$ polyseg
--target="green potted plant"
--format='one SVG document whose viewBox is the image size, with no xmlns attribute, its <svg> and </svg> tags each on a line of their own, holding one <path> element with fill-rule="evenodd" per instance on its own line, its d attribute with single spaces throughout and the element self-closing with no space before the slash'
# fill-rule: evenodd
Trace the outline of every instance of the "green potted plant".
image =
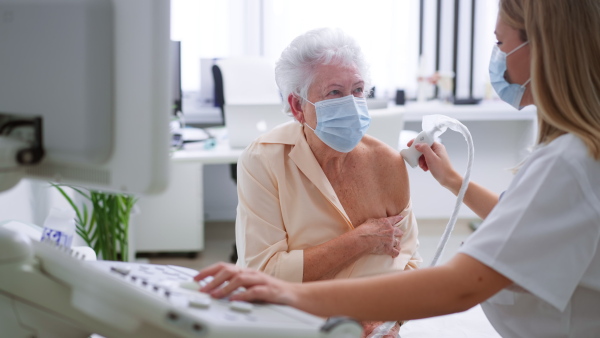
<svg viewBox="0 0 600 338">
<path fill-rule="evenodd" d="M 129 228 L 130 214 L 138 198 L 129 195 L 109 193 L 95 190 L 89 190 L 67 185 L 57 184 L 52 184 L 63 196 L 75 211 L 76 215 L 75 223 L 76 227 L 76 232 L 96 253 L 99 259 L 106 260 L 116 260 L 127 261 L 129 249 Z M 70 188 L 83 198 L 83 203 L 79 207 L 74 200 L 65 190 L 64 187 Z"/>
</svg>

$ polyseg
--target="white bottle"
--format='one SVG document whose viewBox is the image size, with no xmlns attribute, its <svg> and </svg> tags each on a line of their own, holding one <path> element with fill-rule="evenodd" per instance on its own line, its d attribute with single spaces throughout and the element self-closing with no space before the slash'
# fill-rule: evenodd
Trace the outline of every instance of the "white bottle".
<svg viewBox="0 0 600 338">
<path fill-rule="evenodd" d="M 52 208 L 43 225 L 42 240 L 48 240 L 65 247 L 71 247 L 75 232 L 75 212 L 71 209 L 66 209 Z"/>
<path fill-rule="evenodd" d="M 426 60 L 424 54 L 419 57 L 419 68 L 417 76 L 417 102 L 423 103 L 428 100 L 431 84 L 427 81 L 426 68 Z"/>
</svg>

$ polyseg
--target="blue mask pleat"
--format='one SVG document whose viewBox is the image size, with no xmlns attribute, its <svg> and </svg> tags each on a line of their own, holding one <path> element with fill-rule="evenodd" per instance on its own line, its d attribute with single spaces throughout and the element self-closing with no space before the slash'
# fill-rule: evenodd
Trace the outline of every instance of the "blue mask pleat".
<svg viewBox="0 0 600 338">
<path fill-rule="evenodd" d="M 315 134 L 326 144 L 333 149 L 337 151 L 346 153 L 352 150 L 360 141 L 365 134 L 370 124 L 370 118 L 365 99 L 349 95 L 341 98 L 320 101 L 315 104 L 317 119 L 317 125 L 315 129 Z"/>
<path fill-rule="evenodd" d="M 492 54 L 490 61 L 489 70 L 491 84 L 494 89 L 500 98 L 501 99 L 517 109 L 523 108 L 520 104 L 526 88 L 526 85 L 512 84 L 505 80 L 505 74 L 507 69 L 506 62 L 507 54 L 501 51 L 497 45 L 495 45 Z M 511 53 L 522 47 L 524 43 L 511 52 Z"/>
</svg>

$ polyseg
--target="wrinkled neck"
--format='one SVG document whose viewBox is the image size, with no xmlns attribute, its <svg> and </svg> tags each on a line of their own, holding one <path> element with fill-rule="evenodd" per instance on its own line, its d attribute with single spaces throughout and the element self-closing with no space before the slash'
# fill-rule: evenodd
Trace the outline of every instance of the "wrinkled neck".
<svg viewBox="0 0 600 338">
<path fill-rule="evenodd" d="M 334 176 L 340 175 L 343 170 L 343 166 L 349 153 L 342 153 L 333 149 L 321 141 L 314 133 L 314 129 L 309 126 L 308 124 L 304 123 L 304 126 L 308 127 L 312 132 L 312 136 L 309 136 L 305 130 L 305 137 L 309 146 L 319 165 L 327 175 L 329 177 L 330 174 Z"/>
</svg>

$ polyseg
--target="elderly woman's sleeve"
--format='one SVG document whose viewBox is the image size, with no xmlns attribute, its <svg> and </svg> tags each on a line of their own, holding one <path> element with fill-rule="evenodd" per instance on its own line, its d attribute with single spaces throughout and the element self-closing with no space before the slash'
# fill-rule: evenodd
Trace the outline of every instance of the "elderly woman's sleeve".
<svg viewBox="0 0 600 338">
<path fill-rule="evenodd" d="M 302 282 L 303 274 L 303 250 L 297 250 L 289 251 L 286 231 L 283 220 L 278 190 L 279 186 L 277 179 L 277 167 L 271 163 L 273 154 L 264 153 L 268 150 L 258 144 L 246 149 L 238 162 L 238 180 L 237 184 L 238 202 L 236 221 L 236 241 L 238 256 L 237 265 L 256 269 L 284 280 L 296 282 Z"/>
<path fill-rule="evenodd" d="M 412 208 L 412 201 L 410 205 L 403 213 L 405 217 L 402 222 L 402 229 L 404 232 L 401 242 L 401 255 L 406 255 L 406 257 L 410 257 L 407 262 L 404 270 L 411 270 L 419 268 L 423 260 L 418 251 L 419 246 L 417 221 Z"/>
</svg>

